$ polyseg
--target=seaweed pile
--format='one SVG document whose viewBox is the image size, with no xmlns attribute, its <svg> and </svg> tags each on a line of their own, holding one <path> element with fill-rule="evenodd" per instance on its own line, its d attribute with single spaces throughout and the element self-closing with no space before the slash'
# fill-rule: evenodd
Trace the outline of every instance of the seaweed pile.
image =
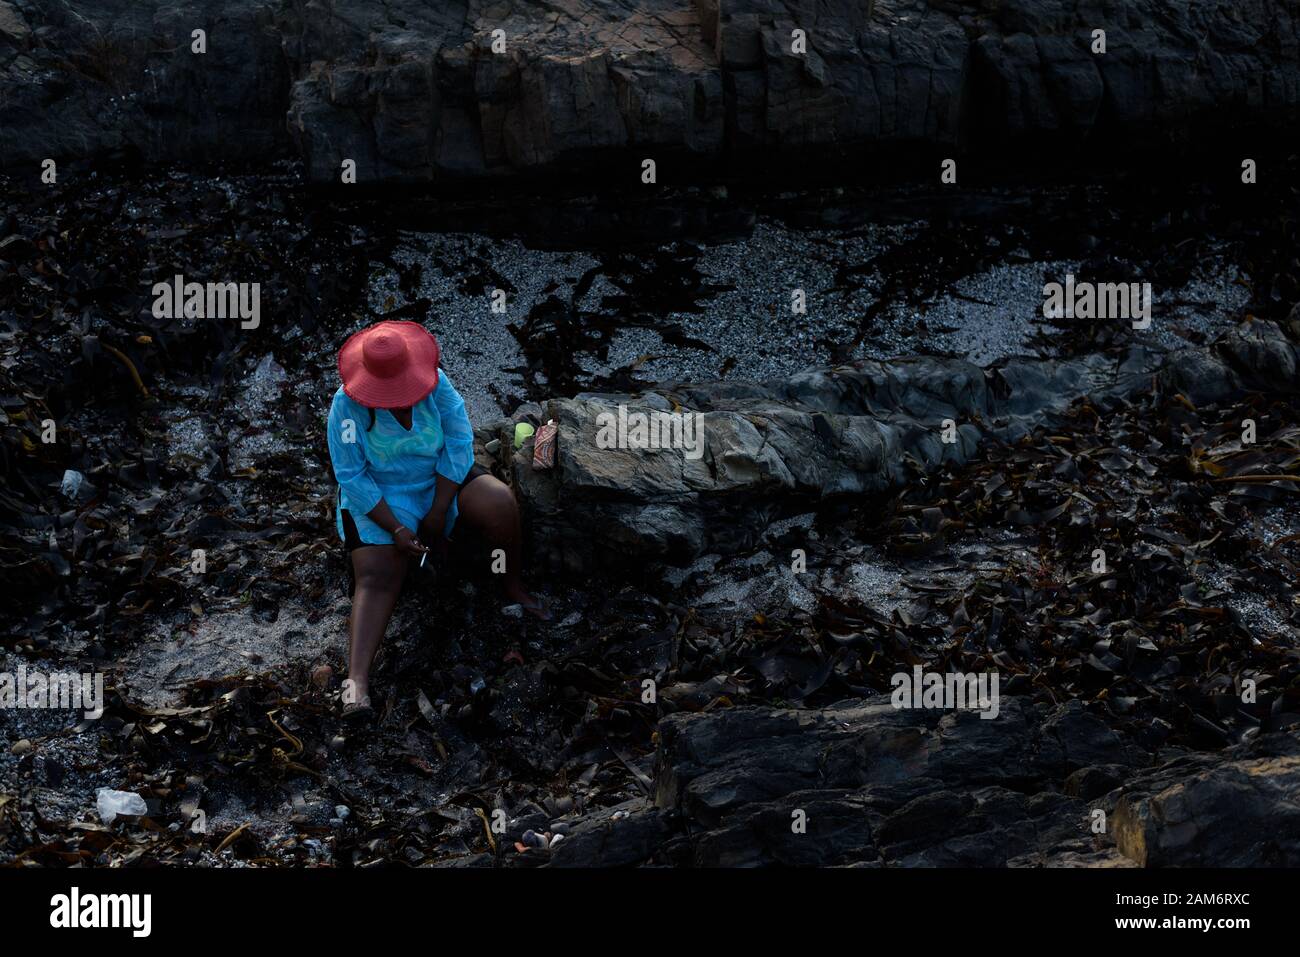
<svg viewBox="0 0 1300 957">
<path fill-rule="evenodd" d="M 230 561 L 215 561 L 218 591 L 239 596 L 249 590 L 246 578 L 234 572 L 233 552 L 249 541 L 275 542 L 265 553 L 286 559 L 316 528 L 317 512 L 303 509 L 304 471 L 300 456 L 287 455 L 270 463 L 280 474 L 267 483 L 232 462 L 224 431 L 196 449 L 174 449 L 168 431 L 179 397 L 218 416 L 228 427 L 268 428 L 268 422 L 245 423 L 231 399 L 246 357 L 267 355 L 274 344 L 319 336 L 357 296 L 365 277 L 366 249 L 289 187 L 296 175 L 284 166 L 277 174 L 240 180 L 175 174 L 119 182 L 96 173 L 11 206 L 0 229 L 0 296 L 6 359 L 0 365 L 4 455 L 0 463 L 0 558 L 16 631 L 50 640 L 93 633 L 97 642 L 131 631 L 139 615 L 193 602 L 185 580 L 192 550 L 225 550 Z M 211 318 L 155 318 L 152 285 L 178 274 L 197 280 L 257 280 L 276 315 L 254 330 Z M 285 404 L 282 428 L 300 441 L 317 414 L 307 403 Z M 232 479 L 256 489 L 238 508 L 229 499 Z M 80 474 L 71 487 L 62 485 L 67 470 Z"/>
<path fill-rule="evenodd" d="M 882 523 L 862 523 L 859 532 L 895 554 L 913 555 L 937 548 L 950 536 L 958 555 L 977 529 L 1024 528 L 1033 542 L 1023 561 L 997 576 L 981 578 L 961 595 L 928 594 L 878 634 L 891 657 L 923 661 L 929 667 L 1001 671 L 1006 690 L 1054 701 L 1071 698 L 1104 703 L 1105 710 L 1149 749 L 1165 743 L 1212 749 L 1300 723 L 1300 670 L 1295 651 L 1300 628 L 1300 550 L 1295 495 L 1300 487 L 1300 405 L 1295 398 L 1252 395 L 1230 405 L 1195 407 L 1184 395 L 1151 393 L 1113 410 L 1079 402 L 1064 423 L 998 449 L 968 470 L 917 482 L 890 504 Z M 855 618 L 843 607 L 834 614 L 840 628 Z M 1258 430 L 1251 442 L 1242 444 L 1248 421 Z"/>
</svg>

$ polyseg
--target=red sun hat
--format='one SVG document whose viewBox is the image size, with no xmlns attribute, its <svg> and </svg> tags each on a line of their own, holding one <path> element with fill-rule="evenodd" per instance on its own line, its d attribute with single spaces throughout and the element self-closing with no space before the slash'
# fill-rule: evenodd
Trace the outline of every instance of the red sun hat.
<svg viewBox="0 0 1300 957">
<path fill-rule="evenodd" d="M 345 394 L 362 405 L 373 408 L 403 408 L 415 405 L 436 389 L 438 382 L 439 346 L 434 336 L 416 321 L 381 321 L 359 331 L 347 339 L 339 352 L 338 365 Z"/>
</svg>

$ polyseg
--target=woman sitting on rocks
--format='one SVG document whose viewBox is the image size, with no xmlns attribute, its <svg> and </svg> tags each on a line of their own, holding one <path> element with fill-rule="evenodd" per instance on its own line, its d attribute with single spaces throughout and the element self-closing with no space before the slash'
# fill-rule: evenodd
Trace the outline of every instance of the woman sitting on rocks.
<svg viewBox="0 0 1300 957">
<path fill-rule="evenodd" d="M 510 488 L 474 463 L 473 432 L 462 399 L 440 366 L 437 340 L 417 322 L 384 321 L 357 332 L 346 341 L 337 358 L 342 384 L 334 396 L 328 419 L 328 445 L 339 492 L 336 525 L 351 561 L 355 584 L 349 625 L 350 641 L 349 679 L 343 712 L 345 717 L 372 715 L 368 675 L 412 559 L 444 555 L 449 537 L 462 523 L 505 554 L 504 592 L 507 598 L 545 621 L 550 613 L 525 588 L 521 577 L 519 509 Z"/>
</svg>

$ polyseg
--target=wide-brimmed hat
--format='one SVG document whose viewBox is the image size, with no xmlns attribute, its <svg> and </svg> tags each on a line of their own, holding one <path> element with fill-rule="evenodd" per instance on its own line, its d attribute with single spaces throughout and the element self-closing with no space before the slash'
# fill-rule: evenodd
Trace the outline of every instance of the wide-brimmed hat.
<svg viewBox="0 0 1300 957">
<path fill-rule="evenodd" d="M 406 321 L 383 321 L 352 334 L 339 351 L 338 364 L 345 394 L 361 404 L 373 408 L 402 408 L 415 405 L 437 388 L 440 350 L 435 337 L 418 323 Z"/>
</svg>

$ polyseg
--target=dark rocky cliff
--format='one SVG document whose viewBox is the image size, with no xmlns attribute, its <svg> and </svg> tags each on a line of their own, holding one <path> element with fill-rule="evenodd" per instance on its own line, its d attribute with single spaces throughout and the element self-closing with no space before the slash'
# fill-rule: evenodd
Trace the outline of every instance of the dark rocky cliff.
<svg viewBox="0 0 1300 957">
<path fill-rule="evenodd" d="M 11 0 L 0 2 L 0 166 L 121 154 L 151 161 L 257 161 L 272 153 L 299 153 L 313 181 L 337 181 L 342 159 L 355 159 L 360 182 L 421 182 L 603 165 L 618 157 L 635 176 L 644 155 L 761 162 L 833 151 L 867 156 L 910 144 L 996 153 L 1015 141 L 1068 152 L 1084 143 L 1128 148 L 1236 126 L 1284 131 L 1292 126 L 1300 96 L 1300 4 L 1293 0 L 1140 0 L 1120 5 L 1074 0 L 573 0 L 552 3 L 286 0 L 202 0 L 174 5 L 156 0 L 98 0 L 94 4 Z M 206 30 L 207 53 L 191 52 L 194 29 Z M 790 52 L 795 29 L 805 32 L 807 53 Z M 1093 53 L 1093 30 L 1106 31 L 1106 53 Z M 497 29 L 505 51 L 492 52 Z"/>
</svg>

